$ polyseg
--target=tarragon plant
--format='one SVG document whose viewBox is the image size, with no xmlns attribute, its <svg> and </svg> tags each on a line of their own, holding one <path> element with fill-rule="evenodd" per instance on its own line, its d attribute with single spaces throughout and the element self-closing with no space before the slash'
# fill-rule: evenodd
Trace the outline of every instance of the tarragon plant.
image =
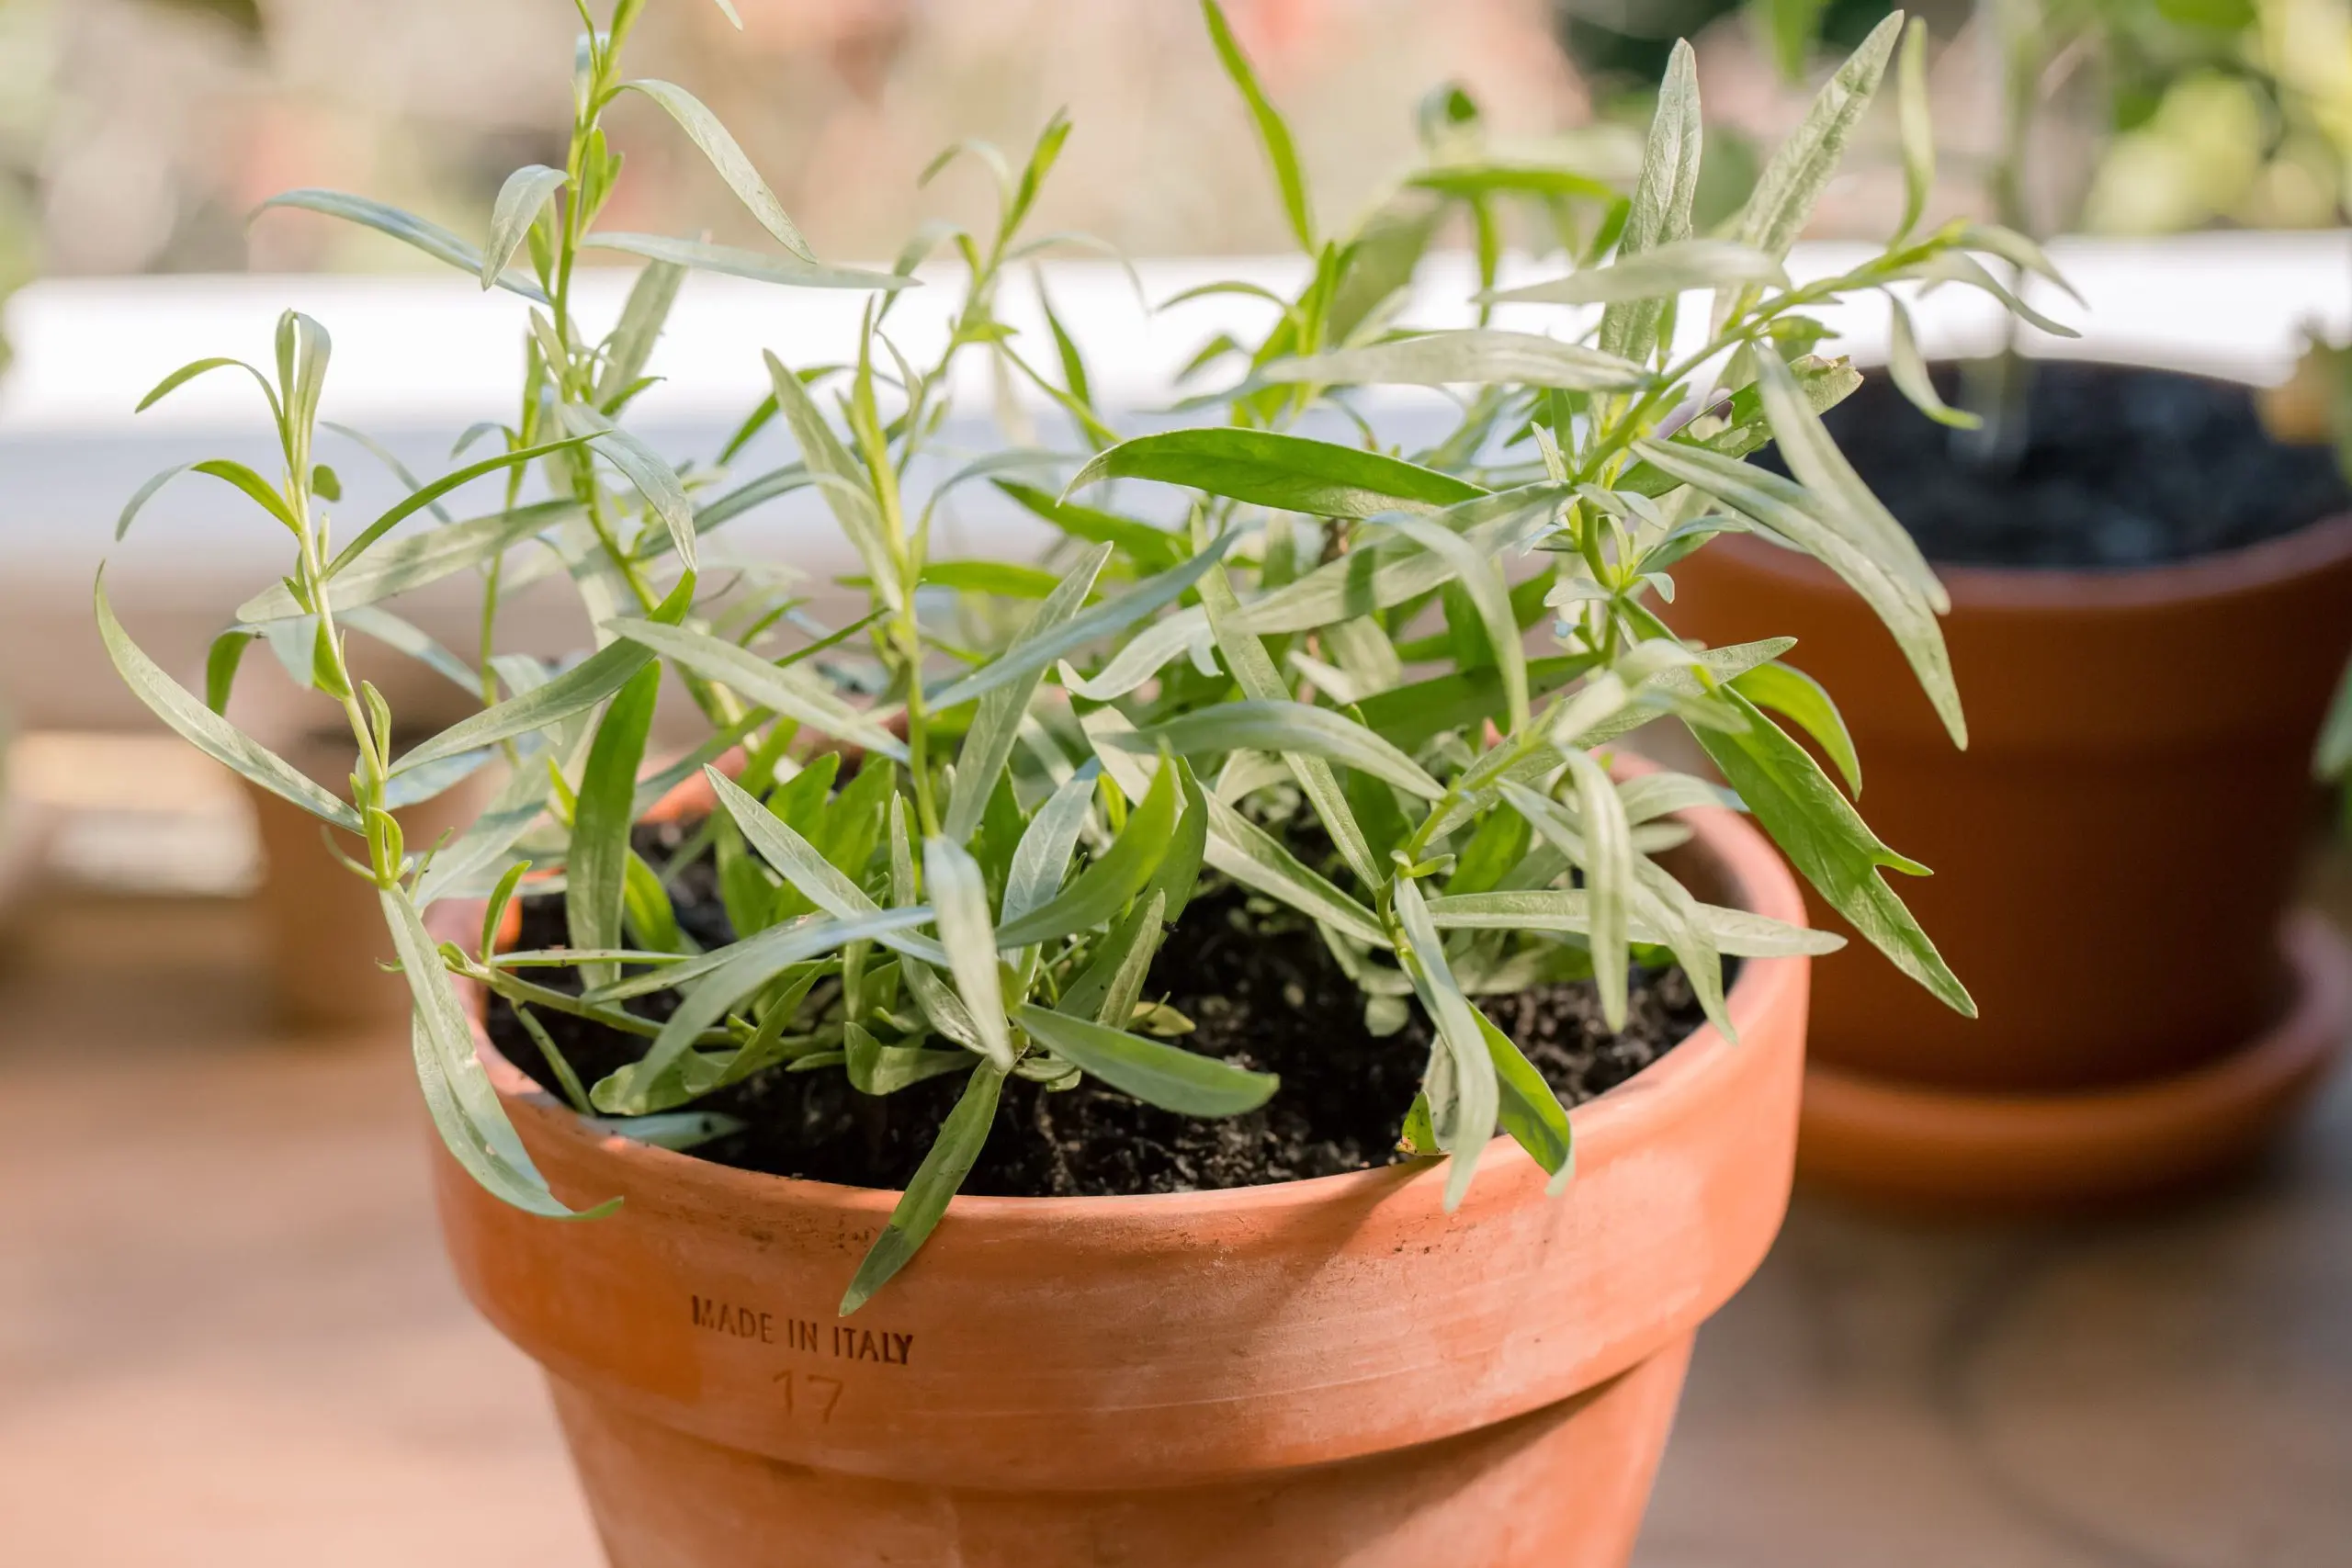
<svg viewBox="0 0 2352 1568">
<path fill-rule="evenodd" d="M 1911 211 L 1884 254 L 1837 277 L 1794 285 L 1782 263 L 1879 84 L 1901 22 L 1890 19 L 1827 84 L 1728 233 L 1690 232 L 1702 137 L 1691 51 L 1677 49 L 1631 196 L 1575 172 L 1491 152 L 1467 95 L 1442 90 L 1422 113 L 1430 159 L 1350 233 L 1323 234 L 1286 130 L 1216 6 L 1203 0 L 1210 37 L 1254 119 L 1309 271 L 1295 295 L 1263 291 L 1272 323 L 1255 344 L 1216 339 L 1190 372 L 1238 378 L 1184 405 L 1224 423 L 1122 440 L 1091 392 L 1082 349 L 1046 304 L 1049 344 L 1032 352 L 996 308 L 1001 287 L 1048 243 L 1023 228 L 1069 129 L 1057 117 L 1020 165 L 972 142 L 999 195 L 991 231 L 926 230 L 886 276 L 820 263 L 736 143 L 684 89 L 619 73 L 638 0 L 580 41 L 570 159 L 509 179 L 480 247 L 405 213 L 329 192 L 277 199 L 368 224 L 531 301 L 515 420 L 468 434 L 493 446 L 337 540 L 327 515 L 341 485 L 311 450 L 330 346 L 318 322 L 286 317 L 274 370 L 206 359 L 169 376 L 148 400 L 217 367 L 250 371 L 280 434 L 283 474 L 204 462 L 288 532 L 294 562 L 216 644 L 201 700 L 137 649 L 98 592 L 99 626 L 125 679 L 198 747 L 322 818 L 379 895 L 413 997 L 416 1069 L 449 1152 L 504 1200 L 564 1217 L 499 1108 L 445 972 L 480 983 L 512 1008 L 577 1111 L 650 1140 L 708 1134 L 695 1101 L 764 1070 L 838 1072 L 866 1096 L 954 1074 L 961 1094 L 842 1303 L 853 1311 L 914 1255 L 978 1157 L 1009 1075 L 1064 1088 L 1085 1077 L 1179 1113 L 1229 1116 L 1264 1104 L 1273 1078 L 1182 1047 L 1183 1021 L 1146 995 L 1154 953 L 1206 878 L 1238 884 L 1313 922 L 1384 1032 L 1422 1010 L 1435 1043 L 1403 1137 L 1408 1153 L 1450 1156 L 1446 1201 L 1458 1204 L 1498 1128 L 1566 1183 L 1572 1126 L 1555 1094 L 1475 998 L 1587 975 L 1618 1026 L 1636 964 L 1679 963 L 1709 1018 L 1728 1035 L 1722 957 L 1829 951 L 1838 940 L 1700 901 L 1654 859 L 1687 836 L 1671 814 L 1700 804 L 1741 804 L 1855 928 L 1955 1009 L 1970 1001 L 1879 872 L 1918 872 L 1857 816 L 1858 765 L 1831 701 L 1770 642 L 1702 650 L 1661 620 L 1675 564 L 1720 532 L 1742 530 L 1820 558 L 1884 616 L 1954 737 L 1963 728 L 1936 618 L 1945 598 L 1917 551 L 1839 457 L 1818 416 L 1857 383 L 1808 310 L 1905 280 L 1954 280 L 2004 294 L 1975 254 L 2048 269 L 2018 236 L 1967 224 L 1915 232 L 1932 157 L 1916 95 L 1903 107 Z M 770 352 L 771 393 L 714 462 L 673 467 L 622 426 L 683 271 L 871 292 L 855 363 L 817 367 Z M 597 228 L 618 171 L 601 118 L 624 92 L 652 98 L 695 141 L 775 242 L 758 253 Z M 867 613 L 830 628 L 754 561 L 709 592 L 697 564 L 727 522 L 793 489 L 810 489 L 861 558 Z M 260 639 L 345 715 L 356 751 L 346 795 L 322 789 L 220 716 L 242 651 Z M 1091 456 L 1001 448 L 918 493 L 916 459 L 943 444 L 951 367 L 966 352 L 1049 397 Z M 931 518 L 943 493 L 983 479 L 1066 536 L 1050 567 L 932 559 Z M 386 699 L 350 673 L 353 634 L 420 659 L 479 698 L 481 712 L 401 751 Z M 1415 333 L 1396 324 L 1424 253 L 1449 211 L 1467 212 L 1484 281 L 1477 327 Z M 595 627 L 595 648 L 562 667 L 496 649 L 501 595 L 550 573 L 573 581 Z M 964 264 L 944 350 L 919 367 L 890 335 L 893 292 L 943 243 Z M 1394 450 L 1355 405 L 1354 389 L 1400 384 L 1464 389 L 1453 426 L 1425 449 Z M 396 594 L 466 570 L 483 579 L 481 648 L 463 659 L 383 607 Z M 507 780 L 478 822 L 439 845 L 407 846 L 392 812 L 492 763 Z M 631 825 L 678 782 L 707 767 L 718 807 L 664 871 L 632 850 Z M 1687 724 L 1730 787 L 1668 772 L 1612 773 L 1605 748 L 1657 717 Z M 577 257 L 593 248 L 647 258 L 617 326 L 598 338 L 571 311 Z M 560 873 L 569 946 L 501 952 L 501 918 L 529 874 Z M 665 874 L 707 852 L 736 941 L 704 952 L 681 928 Z M 574 1073 L 540 1015 L 572 1013 L 643 1042 L 641 1056 L 593 1085 Z M 1523 209 L 1567 251 L 1565 276 L 1498 291 L 1504 222 Z M 683 760 L 649 763 L 648 729 L 664 669 L 707 716 L 708 740 Z M 463 897 L 487 903 L 476 943 L 434 942 L 422 911 Z M 727 471 L 764 429 L 780 424 L 798 460 L 751 478 Z M 1559 337 L 1491 325 L 1503 307 L 1559 306 Z M 504 487 L 495 510 L 455 522 L 442 502 L 477 480 Z M 1794 479 L 1741 461 L 1777 439 Z M 1844 780 L 1835 784 L 1780 719 L 1805 731 Z M 1547 624 L 1559 651 L 1531 659 L 1526 637 Z"/>
</svg>

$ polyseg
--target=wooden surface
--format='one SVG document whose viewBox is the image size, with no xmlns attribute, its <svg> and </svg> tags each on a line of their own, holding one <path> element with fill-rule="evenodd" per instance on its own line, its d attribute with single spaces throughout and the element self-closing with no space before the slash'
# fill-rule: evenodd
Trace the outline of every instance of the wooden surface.
<svg viewBox="0 0 2352 1568">
<path fill-rule="evenodd" d="M 458 1299 L 440 1256 L 426 1196 L 421 1117 L 400 1039 L 285 1039 L 263 1013 L 256 924 L 235 900 L 80 897 L 50 907 L 12 942 L 0 998 L 0 1512 L 7 1562 L 50 1568 L 591 1568 L 598 1557 L 536 1374 Z M 2045 1232 L 1909 1232 L 1803 1202 L 1760 1278 L 1707 1330 L 1636 1568 L 2342 1568 L 2352 1536 L 2352 1086 L 2339 1083 L 2293 1147 L 2258 1177 L 2181 1212 L 2130 1223 Z"/>
</svg>

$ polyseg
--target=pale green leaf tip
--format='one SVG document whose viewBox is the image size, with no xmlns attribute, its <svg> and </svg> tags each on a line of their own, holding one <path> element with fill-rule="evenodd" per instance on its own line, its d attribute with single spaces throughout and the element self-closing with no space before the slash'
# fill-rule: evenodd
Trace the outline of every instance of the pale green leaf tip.
<svg viewBox="0 0 2352 1568">
<path fill-rule="evenodd" d="M 1471 1151 L 1456 1151 L 1449 1156 L 1448 1171 L 1442 1201 L 1442 1211 L 1449 1215 L 1457 1212 L 1466 1197 L 1475 1175 L 1478 1153 L 1484 1152 L 1482 1148 Z"/>
</svg>

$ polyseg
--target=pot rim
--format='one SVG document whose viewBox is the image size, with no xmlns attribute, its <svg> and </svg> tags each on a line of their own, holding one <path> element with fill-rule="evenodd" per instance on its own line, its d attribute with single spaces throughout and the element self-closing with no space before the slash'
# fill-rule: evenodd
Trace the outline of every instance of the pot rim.
<svg viewBox="0 0 2352 1568">
<path fill-rule="evenodd" d="M 485 1033 L 482 988 L 466 982 L 461 987 L 477 1053 L 500 1099 L 528 1106 L 542 1122 L 569 1138 L 595 1144 L 599 1156 L 642 1172 L 652 1190 L 673 1190 L 693 1206 L 792 1201 L 848 1215 L 889 1213 L 901 1192 L 745 1170 L 596 1130 L 504 1056 Z M 1063 1224 L 1078 1221 L 1175 1221 L 1249 1213 L 1268 1214 L 1365 1196 L 1383 1189 L 1444 1180 L 1445 1160 L 1430 1159 L 1316 1178 L 1202 1191 L 1043 1198 L 957 1194 L 947 1212 L 967 1223 Z M 1570 1111 L 1577 1144 L 1638 1142 L 1647 1122 L 1674 1117 L 1673 1106 L 1729 1067 L 1730 1054 L 1752 1047 L 1728 1040 L 1712 1022 L 1703 1021 L 1659 1061 Z M 1718 879 L 1725 903 L 1799 927 L 1810 926 L 1793 874 L 1761 829 L 1728 807 L 1707 807 L 1675 814 L 1694 830 L 1690 848 Z M 1788 989 L 1808 984 L 1808 957 L 1746 957 L 1726 998 L 1726 1009 L 1742 1034 L 1757 1032 Z M 1489 1180 L 1500 1163 L 1532 1161 L 1517 1143 L 1500 1133 L 1481 1156 L 1481 1171 Z M 466 923 L 454 903 L 428 912 L 428 925 L 451 922 L 450 934 Z"/>
</svg>

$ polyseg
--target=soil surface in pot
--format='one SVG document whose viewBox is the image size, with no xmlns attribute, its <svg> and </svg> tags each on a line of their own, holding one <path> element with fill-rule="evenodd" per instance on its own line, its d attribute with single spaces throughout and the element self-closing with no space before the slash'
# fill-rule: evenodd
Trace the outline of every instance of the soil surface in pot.
<svg viewBox="0 0 2352 1568">
<path fill-rule="evenodd" d="M 2262 426 L 2250 388 L 2175 372 L 2041 360 L 2034 367 L 2025 443 L 2007 462 L 1973 461 L 1962 456 L 1979 434 L 1949 429 L 1917 412 L 1883 375 L 1875 374 L 1824 419 L 1855 469 L 1935 563 L 2061 570 L 2155 567 L 2257 544 L 2352 509 L 2352 498 L 2329 447 L 2280 445 Z M 1948 401 L 1960 405 L 1960 378 L 1956 367 L 1939 366 L 1934 379 Z M 1757 461 L 1783 473 L 1775 449 L 1767 447 Z"/>
<path fill-rule="evenodd" d="M 1430 1026 L 1416 1009 L 1405 1028 L 1383 1039 L 1365 1029 L 1362 998 L 1310 925 L 1212 877 L 1162 945 L 1145 991 L 1195 1021 L 1184 1046 L 1282 1075 L 1282 1088 L 1262 1110 L 1213 1122 L 1170 1113 L 1089 1080 L 1053 1093 L 1016 1076 L 1006 1083 L 996 1123 L 963 1191 L 1004 1196 L 1109 1195 L 1223 1189 L 1343 1173 L 1389 1164 L 1429 1054 Z M 693 1103 L 744 1121 L 744 1129 L 695 1149 L 697 1156 L 750 1170 L 887 1190 L 904 1188 L 961 1089 L 961 1074 L 931 1079 L 880 1099 L 854 1093 L 837 1068 L 789 1074 L 779 1067 Z M 1590 981 L 1549 985 L 1483 1003 L 1569 1105 L 1593 1098 L 1657 1060 L 1704 1021 L 1682 973 L 1634 970 L 1628 1029 L 1610 1035 Z M 543 1009 L 536 1012 L 586 1083 L 638 1058 L 645 1044 L 600 1024 Z M 707 945 L 731 937 L 706 859 L 671 877 L 682 924 Z M 503 1001 L 492 998 L 487 1028 L 500 1051 L 552 1092 L 560 1092 L 539 1051 Z M 561 897 L 523 898 L 521 946 L 530 950 L 565 945 Z M 638 848 L 659 866 L 683 836 L 677 825 L 639 828 Z M 658 1021 L 674 1005 L 668 992 L 637 998 L 631 1009 Z M 577 992 L 576 971 L 534 970 L 535 982 Z"/>
</svg>

